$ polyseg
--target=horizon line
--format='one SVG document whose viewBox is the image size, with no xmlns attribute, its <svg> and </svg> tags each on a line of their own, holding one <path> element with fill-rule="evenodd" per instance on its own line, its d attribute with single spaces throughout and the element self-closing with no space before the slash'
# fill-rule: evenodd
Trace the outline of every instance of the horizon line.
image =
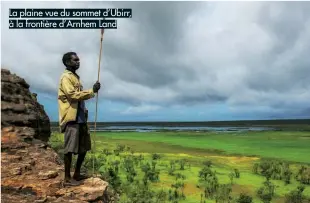
<svg viewBox="0 0 310 203">
<path fill-rule="evenodd" d="M 248 121 L 284 121 L 301 120 L 309 120 L 310 122 L 310 117 L 308 118 L 295 118 L 285 119 L 287 118 L 281 119 L 276 119 L 278 118 L 272 119 L 259 119 L 253 120 L 253 119 L 235 120 L 220 120 L 202 121 L 204 120 L 198 121 L 163 121 L 155 121 L 157 120 L 151 121 L 97 121 L 98 122 L 115 123 L 146 123 L 153 122 L 162 123 L 166 122 L 175 123 L 183 123 L 200 122 L 225 122 Z M 94 123 L 95 121 L 88 121 L 88 123 Z M 52 122 L 60 122 L 58 121 L 49 121 Z"/>
</svg>

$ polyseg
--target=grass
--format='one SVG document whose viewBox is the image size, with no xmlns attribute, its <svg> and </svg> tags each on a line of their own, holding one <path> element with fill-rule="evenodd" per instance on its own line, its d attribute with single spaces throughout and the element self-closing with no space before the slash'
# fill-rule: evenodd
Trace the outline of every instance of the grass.
<svg viewBox="0 0 310 203">
<path fill-rule="evenodd" d="M 232 192 L 235 197 L 243 191 L 255 198 L 253 202 L 260 202 L 256 196 L 256 191 L 266 179 L 260 175 L 253 174 L 252 169 L 253 164 L 263 159 L 268 158 L 283 160 L 291 163 L 291 168 L 295 173 L 300 164 L 310 164 L 310 139 L 309 132 L 266 131 L 264 132 L 242 132 L 238 133 L 234 132 L 225 133 L 207 132 L 149 132 L 145 133 L 129 132 L 96 132 L 96 149 L 97 155 L 104 149 L 112 149 L 119 145 L 125 145 L 130 147 L 135 151 L 134 155 L 142 154 L 150 161 L 152 153 L 160 153 L 162 157 L 158 162 L 158 168 L 160 171 L 160 182 L 156 183 L 152 183 L 152 188 L 157 189 L 163 188 L 168 189 L 175 182 L 175 178 L 168 175 L 167 166 L 171 160 L 176 160 L 185 159 L 190 163 L 191 167 L 186 167 L 185 170 L 175 170 L 186 176 L 184 192 L 186 195 L 186 200 L 180 202 L 192 203 L 196 203 L 200 201 L 201 190 L 196 187 L 198 180 L 198 173 L 202 166 L 202 162 L 209 159 L 213 164 L 212 169 L 215 171 L 220 183 L 230 183 L 229 175 L 236 167 L 240 172 L 240 178 L 234 178 Z M 292 183 L 286 186 L 283 181 L 271 180 L 276 186 L 276 196 L 272 202 L 279 203 L 284 202 L 284 195 L 295 189 L 300 184 L 292 178 Z M 52 137 L 51 142 L 54 143 L 63 141 L 63 137 L 59 134 L 55 133 Z M 310 188 L 308 185 L 303 194 L 310 197 Z M 109 161 L 117 159 L 119 157 L 111 156 Z M 209 200 L 205 202 L 214 202 L 214 200 Z M 141 170 L 138 176 L 142 176 Z M 122 178 L 125 179 L 124 173 Z"/>
<path fill-rule="evenodd" d="M 229 154 L 249 156 L 257 156 L 267 158 L 276 158 L 288 161 L 306 163 L 310 163 L 310 158 L 305 155 L 310 154 L 310 132 L 300 132 L 296 131 L 291 132 L 275 131 L 265 131 L 263 132 L 242 132 L 238 133 L 234 132 L 225 133 L 205 132 L 164 132 L 166 133 L 158 132 L 143 133 L 131 132 L 122 133 L 114 132 L 95 133 L 98 139 L 110 139 L 122 141 L 122 140 L 135 141 L 142 141 L 157 144 L 156 151 L 161 152 L 160 144 L 169 145 L 174 145 L 178 148 L 182 147 L 185 152 L 187 147 L 192 151 L 202 152 L 206 150 L 228 155 Z M 141 146 L 141 150 L 145 150 L 145 146 Z M 136 150 L 140 150 L 138 145 Z"/>
</svg>

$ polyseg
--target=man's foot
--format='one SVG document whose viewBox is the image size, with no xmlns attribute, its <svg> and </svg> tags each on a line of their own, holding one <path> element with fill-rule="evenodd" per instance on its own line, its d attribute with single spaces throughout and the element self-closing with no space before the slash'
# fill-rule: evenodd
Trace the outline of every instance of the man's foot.
<svg viewBox="0 0 310 203">
<path fill-rule="evenodd" d="M 75 180 L 70 178 L 71 179 L 66 178 L 64 181 L 64 185 L 65 187 L 68 186 L 78 186 L 79 184 L 80 183 Z"/>
<path fill-rule="evenodd" d="M 73 177 L 74 180 L 78 181 L 90 178 L 89 176 L 80 174 L 74 174 Z"/>
</svg>

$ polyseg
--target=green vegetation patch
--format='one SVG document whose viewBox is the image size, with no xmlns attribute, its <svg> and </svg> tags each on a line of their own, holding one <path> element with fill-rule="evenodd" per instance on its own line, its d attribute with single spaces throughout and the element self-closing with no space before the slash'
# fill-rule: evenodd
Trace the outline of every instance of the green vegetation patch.
<svg viewBox="0 0 310 203">
<path fill-rule="evenodd" d="M 249 202 L 303 203 L 310 199 L 310 179 L 309 140 L 305 139 L 305 133 L 301 132 L 282 132 L 216 133 L 188 133 L 171 132 L 149 133 L 126 133 L 122 132 L 114 133 L 96 133 L 96 154 L 88 153 L 83 167 L 91 174 L 93 169 L 93 160 L 95 164 L 94 171 L 111 184 L 113 190 L 121 194 L 119 203 L 163 202 L 186 203 L 196 202 L 251 203 Z M 63 135 L 55 133 L 50 140 L 51 146 L 61 154 L 63 142 Z"/>
</svg>

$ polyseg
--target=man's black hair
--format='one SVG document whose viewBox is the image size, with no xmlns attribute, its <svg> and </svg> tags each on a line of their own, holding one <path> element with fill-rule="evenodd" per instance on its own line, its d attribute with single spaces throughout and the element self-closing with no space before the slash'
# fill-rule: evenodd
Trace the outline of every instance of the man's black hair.
<svg viewBox="0 0 310 203">
<path fill-rule="evenodd" d="M 74 52 L 68 52 L 64 54 L 62 60 L 63 64 L 67 67 L 66 61 L 67 63 L 70 59 L 71 61 L 71 56 L 74 55 L 78 55 Z"/>
</svg>

